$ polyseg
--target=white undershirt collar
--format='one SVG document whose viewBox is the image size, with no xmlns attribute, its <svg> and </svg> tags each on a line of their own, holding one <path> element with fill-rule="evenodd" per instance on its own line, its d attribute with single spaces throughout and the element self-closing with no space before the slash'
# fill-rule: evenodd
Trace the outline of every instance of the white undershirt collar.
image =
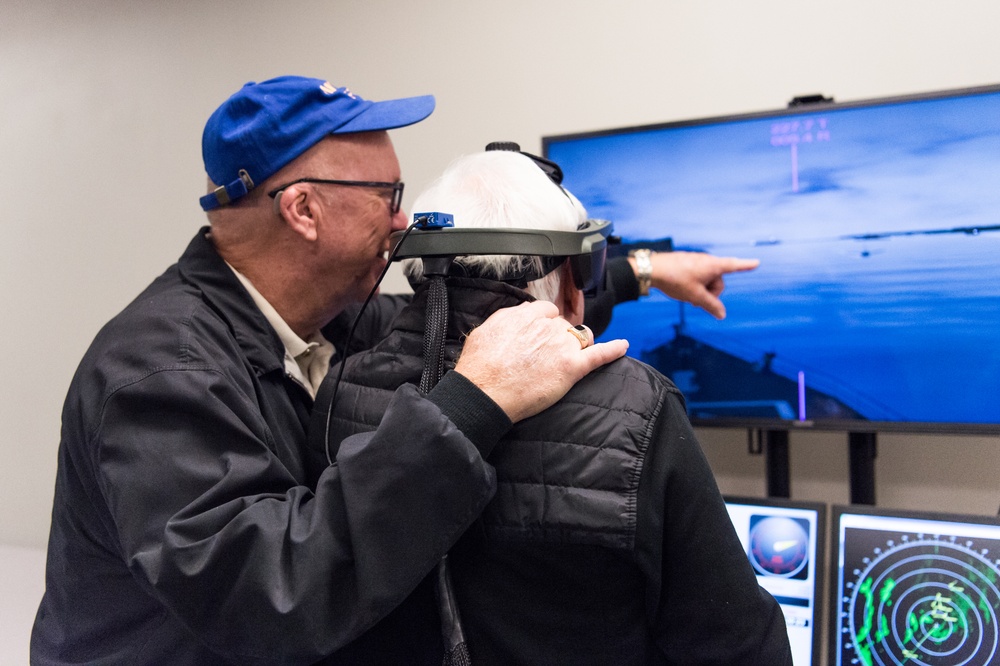
<svg viewBox="0 0 1000 666">
<path fill-rule="evenodd" d="M 248 279 L 226 262 L 247 291 L 265 318 L 278 335 L 285 349 L 284 364 L 287 375 L 307 390 L 314 399 L 319 388 L 329 369 L 330 362 L 335 350 L 333 345 L 318 331 L 309 336 L 308 340 L 304 340 L 295 333 L 274 308 L 260 293 Z"/>
</svg>

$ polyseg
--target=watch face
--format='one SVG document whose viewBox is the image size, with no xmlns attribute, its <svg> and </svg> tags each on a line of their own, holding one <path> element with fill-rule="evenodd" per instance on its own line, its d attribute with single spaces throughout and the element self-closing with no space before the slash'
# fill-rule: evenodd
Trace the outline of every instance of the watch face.
<svg viewBox="0 0 1000 666">
<path fill-rule="evenodd" d="M 750 562 L 760 575 L 800 579 L 806 577 L 807 573 L 809 546 L 809 524 L 806 520 L 782 516 L 756 516 L 751 519 L 749 543 Z"/>
<path fill-rule="evenodd" d="M 629 256 L 635 259 L 640 295 L 648 295 L 652 276 L 651 250 L 646 248 L 641 248 L 629 251 Z"/>
</svg>

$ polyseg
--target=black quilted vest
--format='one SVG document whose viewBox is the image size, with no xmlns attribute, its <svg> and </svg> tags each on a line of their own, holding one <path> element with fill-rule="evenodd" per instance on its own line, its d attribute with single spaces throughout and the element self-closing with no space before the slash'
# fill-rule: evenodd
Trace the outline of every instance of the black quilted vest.
<svg viewBox="0 0 1000 666">
<path fill-rule="evenodd" d="M 677 390 L 655 370 L 628 357 L 598 369 L 578 383 L 559 403 L 540 414 L 517 424 L 495 448 L 489 460 L 497 469 L 498 492 L 481 519 L 487 533 L 498 537 L 605 546 L 618 549 L 630 550 L 635 536 L 637 491 L 652 427 L 666 392 Z M 332 443 L 356 432 L 375 430 L 395 388 L 405 382 L 419 384 L 427 290 L 418 288 L 412 303 L 399 316 L 390 335 L 372 350 L 349 358 L 338 391 L 329 433 Z M 501 283 L 476 279 L 448 278 L 450 315 L 445 354 L 445 367 L 451 370 L 461 350 L 461 338 L 496 310 L 530 299 L 525 292 Z"/>
</svg>

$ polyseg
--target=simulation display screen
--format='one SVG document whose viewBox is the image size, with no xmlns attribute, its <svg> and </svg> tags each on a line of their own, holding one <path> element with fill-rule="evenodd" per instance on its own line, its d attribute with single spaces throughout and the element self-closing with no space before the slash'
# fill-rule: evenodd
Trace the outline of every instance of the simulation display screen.
<svg viewBox="0 0 1000 666">
<path fill-rule="evenodd" d="M 746 499 L 727 497 L 726 504 L 728 512 L 760 585 L 778 601 L 785 618 L 795 666 L 819 666 L 820 632 L 819 625 L 821 604 L 819 596 L 824 575 L 824 555 L 825 505 L 777 500 Z"/>
<path fill-rule="evenodd" d="M 895 514 L 886 510 L 856 510 L 835 506 L 833 513 L 834 538 L 832 552 L 834 587 L 832 592 L 830 666 L 986 666 L 1000 663 L 1000 586 L 1000 521 L 988 517 L 952 516 L 903 512 Z"/>
<path fill-rule="evenodd" d="M 728 316 L 723 321 L 657 294 L 616 307 L 612 324 L 601 338 L 628 338 L 631 354 L 670 376 L 687 397 L 690 416 L 696 425 L 779 424 L 851 429 L 872 422 L 879 429 L 1000 432 L 1000 190 L 1000 86 L 863 102 L 808 105 L 770 112 L 543 138 L 544 153 L 565 171 L 564 185 L 584 203 L 590 216 L 612 220 L 624 247 L 669 248 L 761 259 L 758 270 L 727 276 L 723 297 Z"/>
</svg>

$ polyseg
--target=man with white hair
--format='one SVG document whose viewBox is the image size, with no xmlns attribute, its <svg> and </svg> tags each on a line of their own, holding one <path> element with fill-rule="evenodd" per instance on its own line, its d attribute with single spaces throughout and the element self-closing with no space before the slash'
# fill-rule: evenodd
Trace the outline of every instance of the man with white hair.
<svg viewBox="0 0 1000 666">
<path fill-rule="evenodd" d="M 759 585 L 730 521 L 720 493 L 687 418 L 682 395 L 669 379 L 634 359 L 622 358 L 592 372 L 550 408 L 513 426 L 488 458 L 497 473 L 497 492 L 483 513 L 447 556 L 453 597 L 438 610 L 433 600 L 434 586 L 425 581 L 397 610 L 394 631 L 349 645 L 344 655 L 383 664 L 391 654 L 411 653 L 413 663 L 434 663 L 434 653 L 465 643 L 473 664 L 637 664 L 666 663 L 782 666 L 792 664 L 787 634 L 780 606 Z M 415 201 L 414 211 L 451 213 L 456 227 L 506 227 L 574 231 L 587 219 L 582 205 L 524 154 L 503 150 L 474 154 L 457 160 Z M 497 310 L 542 298 L 554 303 L 567 323 L 582 323 L 585 297 L 575 283 L 569 261 L 544 263 L 537 257 L 459 256 L 445 281 L 450 312 L 444 347 L 445 368 L 452 368 L 467 335 Z M 430 282 L 422 277 L 419 260 L 408 260 L 407 273 L 415 287 L 414 301 L 401 312 L 387 338 L 367 352 L 346 360 L 325 434 L 332 442 L 377 428 L 396 388 L 421 381 Z M 428 616 L 442 622 L 442 644 L 427 643 Z"/>
</svg>

